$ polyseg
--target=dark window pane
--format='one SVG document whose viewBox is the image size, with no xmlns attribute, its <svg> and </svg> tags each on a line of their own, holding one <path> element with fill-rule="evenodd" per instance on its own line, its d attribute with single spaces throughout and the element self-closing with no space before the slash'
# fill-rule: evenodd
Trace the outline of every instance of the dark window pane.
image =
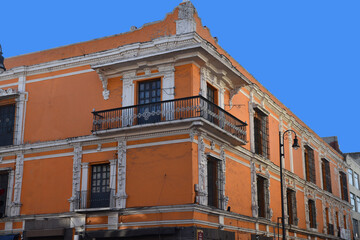
<svg viewBox="0 0 360 240">
<path fill-rule="evenodd" d="M 96 165 L 92 166 L 92 173 L 91 188 L 90 207 L 92 208 L 109 207 L 110 201 L 110 192 L 109 183 L 110 169 L 109 164 L 103 164 L 101 165 Z"/>
</svg>

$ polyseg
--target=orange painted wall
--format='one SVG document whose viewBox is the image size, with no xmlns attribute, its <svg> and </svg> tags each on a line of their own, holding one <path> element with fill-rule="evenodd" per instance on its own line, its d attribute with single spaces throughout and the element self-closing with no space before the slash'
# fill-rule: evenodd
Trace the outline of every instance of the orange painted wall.
<svg viewBox="0 0 360 240">
<path fill-rule="evenodd" d="M 200 89 L 200 69 L 196 66 L 193 64 L 185 64 L 187 65 L 176 66 L 175 69 L 175 98 L 182 98 L 191 96 L 195 96 L 199 95 Z"/>
<path fill-rule="evenodd" d="M 93 116 L 91 112 L 94 110 L 101 110 L 121 107 L 122 83 L 119 79 L 109 79 L 109 86 L 111 96 L 109 100 L 104 100 L 102 94 L 102 85 L 97 74 L 94 72 L 86 73 L 27 84 L 26 87 L 29 94 L 29 99 L 27 103 L 26 110 L 25 135 L 24 142 L 28 143 L 32 143 L 40 141 L 45 141 L 63 139 L 91 134 Z"/>
<path fill-rule="evenodd" d="M 233 115 L 239 119 L 245 122 L 246 120 L 248 124 L 249 124 L 249 116 L 250 118 L 249 112 L 249 108 L 248 103 L 249 99 L 245 96 L 242 94 L 238 94 L 233 97 L 232 104 L 233 102 L 233 106 L 230 110 L 230 107 L 226 107 L 225 110 L 226 110 Z M 250 146 L 249 125 L 246 128 L 247 134 L 247 139 L 248 143 L 246 145 L 242 146 L 250 151 Z M 230 103 L 225 101 L 225 105 Z M 226 92 L 225 91 L 225 95 L 230 93 Z M 226 97 L 229 98 L 229 97 L 230 96 Z"/>
<path fill-rule="evenodd" d="M 37 160 L 27 161 L 24 162 L 23 173 L 23 178 L 21 198 L 22 205 L 21 208 L 21 215 L 43 214 L 50 213 L 54 213 L 69 212 L 69 204 L 68 200 L 72 194 L 72 169 L 73 161 L 72 157 L 60 157 L 58 158 L 53 158 Z"/>
<path fill-rule="evenodd" d="M 194 187 L 192 184 L 192 152 L 191 143 L 180 143 L 174 144 L 146 147 L 127 150 L 127 172 L 126 189 L 128 196 L 127 203 L 127 207 L 152 206 L 186 204 L 194 203 L 193 195 Z"/>
<path fill-rule="evenodd" d="M 231 206 L 231 211 L 241 214 L 250 216 L 252 215 L 251 206 L 251 195 L 250 172 L 250 168 L 234 161 L 228 159 L 226 162 L 226 178 L 225 193 L 229 198 L 228 206 Z"/>
</svg>

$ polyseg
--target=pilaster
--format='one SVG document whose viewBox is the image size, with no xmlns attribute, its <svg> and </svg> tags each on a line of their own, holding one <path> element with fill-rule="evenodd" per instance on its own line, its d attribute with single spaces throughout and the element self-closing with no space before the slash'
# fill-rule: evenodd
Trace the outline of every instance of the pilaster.
<svg viewBox="0 0 360 240">
<path fill-rule="evenodd" d="M 80 190 L 81 169 L 82 149 L 82 147 L 78 144 L 74 146 L 73 161 L 73 172 L 72 191 L 72 196 L 69 200 L 70 204 L 70 211 L 73 211 L 79 208 Z"/>
<path fill-rule="evenodd" d="M 23 153 L 21 153 L 16 155 L 15 175 L 14 194 L 14 196 L 11 209 L 11 216 L 16 216 L 20 215 L 20 209 L 21 205 L 22 205 L 20 201 L 21 197 L 22 182 L 23 176 L 23 170 L 24 158 Z"/>
<path fill-rule="evenodd" d="M 127 143 L 125 138 L 123 138 L 118 140 L 118 144 L 117 151 L 118 149 L 117 170 L 117 186 L 116 203 L 116 207 L 119 208 L 126 208 L 126 201 L 127 197 L 126 190 L 126 150 L 126 145 Z"/>
</svg>

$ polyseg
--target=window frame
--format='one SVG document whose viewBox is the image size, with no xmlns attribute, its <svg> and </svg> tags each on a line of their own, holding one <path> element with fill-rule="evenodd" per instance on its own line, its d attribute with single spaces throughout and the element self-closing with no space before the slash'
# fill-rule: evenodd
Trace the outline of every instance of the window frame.
<svg viewBox="0 0 360 240">
<path fill-rule="evenodd" d="M 354 195 L 351 191 L 350 194 L 350 203 L 352 207 L 352 210 L 356 212 L 358 210 L 356 202 L 356 198 L 355 193 Z"/>
<path fill-rule="evenodd" d="M 352 169 L 348 169 L 348 180 L 350 185 L 354 186 L 353 174 L 353 170 Z"/>
<path fill-rule="evenodd" d="M 359 174 L 357 174 L 354 170 L 353 174 L 354 173 L 353 177 L 354 177 L 353 181 L 354 179 L 354 184 L 355 188 L 359 190 Z"/>
</svg>

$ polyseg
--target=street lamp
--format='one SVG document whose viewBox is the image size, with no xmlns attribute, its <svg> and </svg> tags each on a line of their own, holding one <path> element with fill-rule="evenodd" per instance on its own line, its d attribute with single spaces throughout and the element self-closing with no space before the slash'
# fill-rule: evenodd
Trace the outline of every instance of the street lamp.
<svg viewBox="0 0 360 240">
<path fill-rule="evenodd" d="M 6 71 L 6 69 L 4 63 L 4 57 L 2 55 L 2 49 L 0 44 L 0 74 L 5 71 Z"/>
<path fill-rule="evenodd" d="M 287 239 L 286 238 L 285 229 L 285 218 L 284 209 L 284 205 L 283 182 L 283 175 L 282 168 L 283 170 L 282 163 L 284 155 L 284 138 L 286 133 L 292 132 L 295 134 L 295 138 L 293 140 L 293 144 L 292 146 L 296 151 L 299 147 L 298 141 L 297 137 L 296 132 L 290 129 L 289 129 L 282 134 L 280 130 L 279 133 L 279 140 L 280 160 L 280 173 L 281 193 L 281 200 L 282 220 L 282 226 L 283 240 Z"/>
</svg>

